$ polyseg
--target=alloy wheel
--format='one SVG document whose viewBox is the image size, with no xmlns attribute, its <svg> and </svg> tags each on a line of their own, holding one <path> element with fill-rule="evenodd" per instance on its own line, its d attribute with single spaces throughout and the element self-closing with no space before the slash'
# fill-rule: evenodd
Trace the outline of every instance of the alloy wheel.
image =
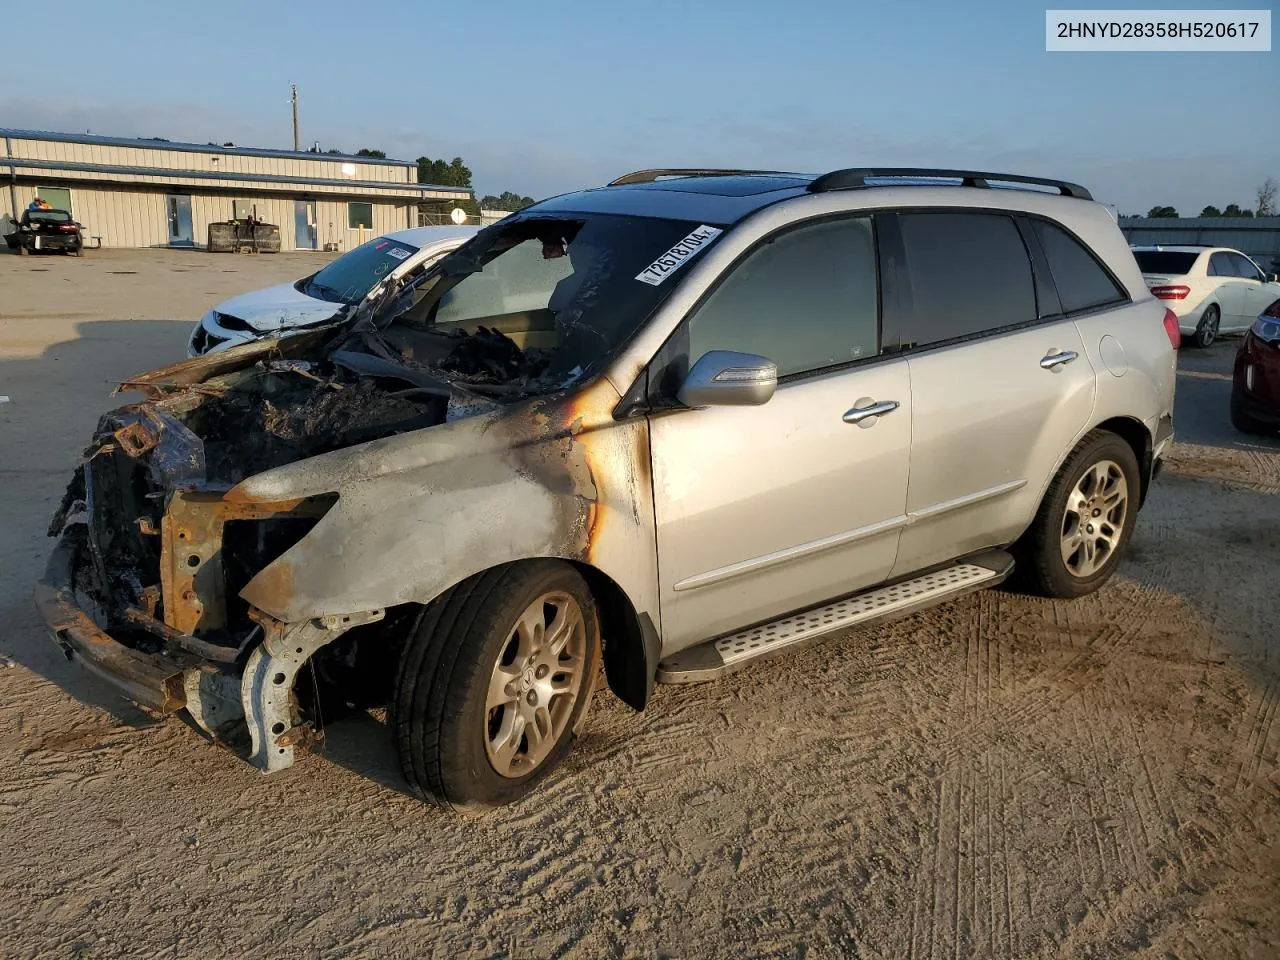
<svg viewBox="0 0 1280 960">
<path fill-rule="evenodd" d="M 1068 499 L 1062 524 L 1060 545 L 1063 562 L 1072 576 L 1083 579 L 1096 574 L 1115 553 L 1124 529 L 1128 506 L 1128 488 L 1125 475 L 1120 465 L 1110 460 L 1100 460 L 1087 469 L 1076 484 Z"/>
<path fill-rule="evenodd" d="M 523 777 L 537 768 L 561 739 L 584 687 L 587 644 L 586 622 L 578 602 L 566 592 L 547 592 L 533 601 L 517 619 L 493 667 L 486 702 L 486 753 L 496 773 L 511 779 Z"/>
</svg>

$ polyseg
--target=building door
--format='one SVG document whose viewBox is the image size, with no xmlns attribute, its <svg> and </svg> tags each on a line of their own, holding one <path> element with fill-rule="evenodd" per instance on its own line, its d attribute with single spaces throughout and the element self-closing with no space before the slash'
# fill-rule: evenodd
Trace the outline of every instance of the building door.
<svg viewBox="0 0 1280 960">
<path fill-rule="evenodd" d="M 168 195 L 167 200 L 168 237 L 170 246 L 190 246 L 194 244 L 191 208 L 191 200 L 189 196 L 175 195 Z"/>
<path fill-rule="evenodd" d="M 315 201 L 295 200 L 294 205 L 295 227 L 295 248 L 301 250 L 313 250 L 317 248 L 318 240 L 316 218 L 316 205 Z"/>
</svg>

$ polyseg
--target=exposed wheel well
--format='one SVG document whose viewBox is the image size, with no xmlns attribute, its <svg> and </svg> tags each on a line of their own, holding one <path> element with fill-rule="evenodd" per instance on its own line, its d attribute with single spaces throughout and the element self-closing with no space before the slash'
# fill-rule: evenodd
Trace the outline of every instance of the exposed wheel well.
<svg viewBox="0 0 1280 960">
<path fill-rule="evenodd" d="M 603 642 L 603 658 L 607 681 L 613 693 L 635 710 L 643 710 L 651 692 L 656 671 L 659 642 L 655 626 L 647 615 L 639 615 L 627 594 L 614 580 L 597 568 L 581 562 L 571 562 L 583 577 L 597 602 Z"/>
<path fill-rule="evenodd" d="M 409 638 L 417 630 L 428 604 L 409 603 L 388 609 L 385 621 L 351 631 L 336 643 L 319 651 L 314 659 L 316 684 L 300 685 L 300 695 L 307 709 L 315 708 L 318 694 L 327 718 L 345 712 L 343 708 L 385 705 L 390 699 L 401 654 Z M 657 664 L 659 640 L 651 617 L 639 615 L 626 593 L 610 576 L 584 562 L 566 561 L 584 578 L 597 605 L 603 643 L 603 661 L 609 687 L 624 703 L 642 711 L 652 690 Z"/>
<path fill-rule="evenodd" d="M 1140 469 L 1141 487 L 1139 501 L 1140 505 L 1144 502 L 1151 482 L 1152 452 L 1152 441 L 1150 433 L 1142 422 L 1136 419 L 1127 417 L 1115 417 L 1097 424 L 1094 429 L 1110 432 L 1122 438 L 1132 449 Z"/>
</svg>

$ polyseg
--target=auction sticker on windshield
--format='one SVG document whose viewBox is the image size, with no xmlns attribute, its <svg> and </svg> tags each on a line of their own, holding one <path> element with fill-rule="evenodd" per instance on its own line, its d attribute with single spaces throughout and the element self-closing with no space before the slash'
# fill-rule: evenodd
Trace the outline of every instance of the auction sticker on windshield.
<svg viewBox="0 0 1280 960">
<path fill-rule="evenodd" d="M 389 256 L 402 261 L 410 255 L 410 251 L 403 248 L 396 247 L 387 252 Z"/>
<path fill-rule="evenodd" d="M 656 287 L 689 259 L 723 232 L 721 229 L 706 225 L 701 225 L 642 270 L 634 279 Z"/>
</svg>

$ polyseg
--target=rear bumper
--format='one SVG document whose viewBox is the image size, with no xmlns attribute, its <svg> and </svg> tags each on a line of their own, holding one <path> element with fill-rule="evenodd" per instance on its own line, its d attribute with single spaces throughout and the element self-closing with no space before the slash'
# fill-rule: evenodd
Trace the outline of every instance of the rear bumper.
<svg viewBox="0 0 1280 960">
<path fill-rule="evenodd" d="M 1234 397 L 1235 402 L 1240 410 L 1250 419 L 1263 424 L 1280 427 L 1280 405 L 1270 404 L 1259 402 L 1237 386 Z"/>
<path fill-rule="evenodd" d="M 29 248 L 43 250 L 71 250 L 78 249 L 82 246 L 80 238 L 72 235 L 39 235 L 41 236 L 28 238 L 26 244 Z"/>
<path fill-rule="evenodd" d="M 1151 459 L 1148 481 L 1144 490 L 1149 489 L 1150 485 L 1160 474 L 1163 465 L 1163 461 L 1173 440 L 1174 434 L 1172 414 L 1165 414 L 1160 417 L 1156 425 L 1153 438 Z"/>
<path fill-rule="evenodd" d="M 75 602 L 72 584 L 72 578 L 79 547 L 72 534 L 64 534 L 49 559 L 44 576 L 35 589 L 34 601 L 53 640 L 70 660 L 76 661 L 89 672 L 114 688 L 126 698 L 160 713 L 173 713 L 186 705 L 183 680 L 183 665 L 158 654 L 147 654 L 117 641 L 95 623 Z"/>
</svg>

